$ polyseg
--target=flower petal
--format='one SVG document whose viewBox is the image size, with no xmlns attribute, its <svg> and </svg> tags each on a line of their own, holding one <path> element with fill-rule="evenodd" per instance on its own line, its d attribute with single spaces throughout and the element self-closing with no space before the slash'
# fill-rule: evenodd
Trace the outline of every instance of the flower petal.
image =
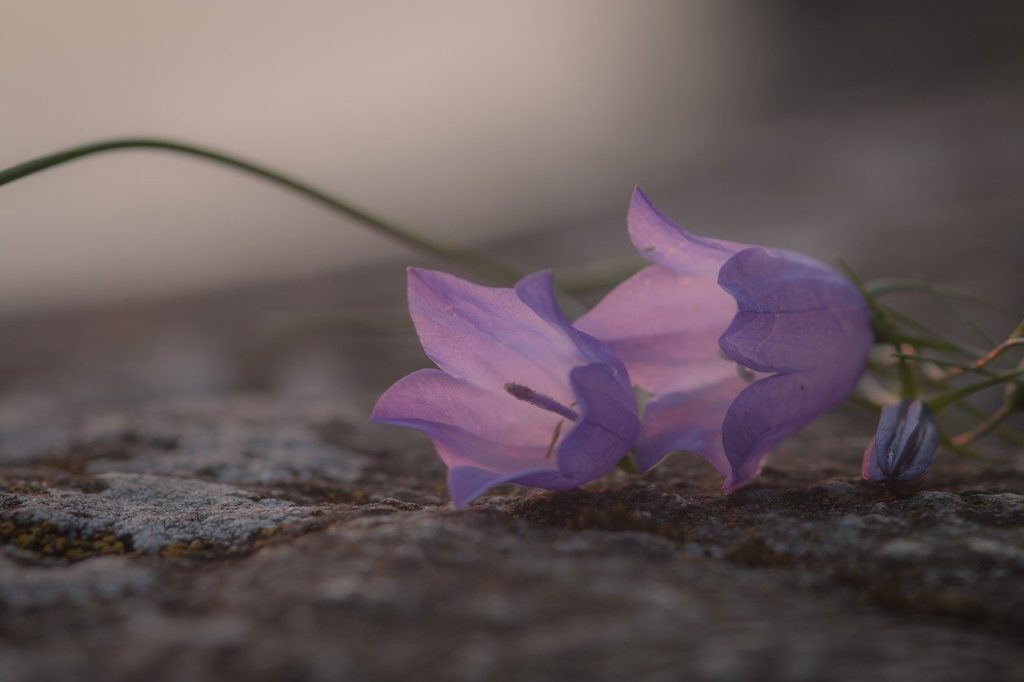
<svg viewBox="0 0 1024 682">
<path fill-rule="evenodd" d="M 759 474 L 764 458 L 786 438 L 792 435 L 839 402 L 845 394 L 837 400 L 835 391 L 831 389 L 827 380 L 804 373 L 775 375 L 755 382 L 742 391 L 728 408 L 723 425 L 723 446 L 730 464 L 730 471 L 723 485 L 723 490 L 732 491 L 743 486 Z"/>
<path fill-rule="evenodd" d="M 442 460 L 450 467 L 472 465 L 503 475 L 536 468 L 557 468 L 553 458 L 549 458 L 548 445 L 560 418 L 516 399 L 504 392 L 486 390 L 435 369 L 423 369 L 408 375 L 391 386 L 379 399 L 370 418 L 376 422 L 402 426 L 419 430 L 430 436 Z"/>
<path fill-rule="evenodd" d="M 472 466 L 459 466 L 449 470 L 448 483 L 450 492 L 455 509 L 463 509 L 471 502 L 489 489 L 504 484 L 513 483 L 553 490 L 567 490 L 577 487 L 578 483 L 566 477 L 557 471 L 549 470 L 526 471 L 508 475 L 502 475 Z"/>
<path fill-rule="evenodd" d="M 554 292 L 554 277 L 552 271 L 542 271 L 525 277 L 514 286 L 515 294 L 540 317 L 573 341 L 583 358 L 590 362 L 595 362 L 607 365 L 613 369 L 618 379 L 629 389 L 629 379 L 621 359 L 606 345 L 570 322 L 558 304 Z"/>
<path fill-rule="evenodd" d="M 629 451 L 639 429 L 634 396 L 624 365 L 603 343 L 572 327 L 555 300 L 552 273 L 538 273 L 522 279 L 513 290 L 477 286 L 443 273 L 409 269 L 410 308 L 424 348 L 442 369 L 417 371 L 397 382 L 379 399 L 371 419 L 426 432 L 450 470 L 449 483 L 457 506 L 463 506 L 490 487 L 509 482 L 560 490 L 575 487 L 610 470 Z M 517 384 L 520 391 L 508 391 L 509 384 Z M 551 409 L 559 401 L 564 409 Z"/>
<path fill-rule="evenodd" d="M 792 254 L 753 247 L 736 254 L 722 268 L 719 275 L 719 284 L 736 299 L 739 311 L 721 338 L 720 345 L 728 357 L 749 368 L 765 372 L 788 372 L 828 367 L 840 374 L 860 374 L 873 341 L 867 305 L 855 287 L 838 273 L 806 257 L 794 258 Z"/>
<path fill-rule="evenodd" d="M 733 254 L 748 247 L 742 244 L 698 236 L 686 231 L 662 214 L 639 188 L 635 188 L 632 196 L 627 218 L 631 240 L 641 256 L 653 263 L 664 266 L 675 272 L 715 276 L 723 263 Z"/>
<path fill-rule="evenodd" d="M 580 422 L 563 438 L 558 450 L 558 470 L 543 468 L 526 469 L 509 473 L 502 473 L 470 465 L 455 466 L 450 469 L 448 480 L 455 508 L 460 509 L 490 488 L 507 483 L 514 483 L 554 490 L 568 490 L 607 473 L 628 453 L 639 429 L 632 392 L 624 388 L 612 369 L 596 363 L 587 366 L 575 368 L 571 374 L 572 385 L 577 394 L 581 415 Z"/>
<path fill-rule="evenodd" d="M 809 258 L 755 247 L 737 253 L 722 268 L 718 282 L 735 297 L 740 310 L 719 342 L 726 356 L 756 371 L 780 373 L 757 381 L 742 391 L 727 411 L 723 426 L 723 445 L 732 469 L 723 487 L 732 491 L 758 474 L 764 457 L 784 439 L 840 403 L 853 390 L 866 365 L 867 355 L 873 343 L 868 307 L 857 289 L 839 274 Z"/>
<path fill-rule="evenodd" d="M 651 401 L 646 407 L 640 433 L 636 445 L 636 462 L 639 472 L 645 473 L 671 452 L 682 451 L 697 453 L 724 475 L 728 475 L 731 469 L 722 445 L 722 424 L 730 404 L 747 385 L 733 370 L 732 376 L 715 384 L 684 392 L 671 393 Z"/>
<path fill-rule="evenodd" d="M 609 472 L 631 449 L 639 431 L 635 398 L 631 388 L 624 385 L 608 366 L 595 363 L 573 369 L 570 378 L 580 409 L 580 420 L 563 440 L 559 447 L 558 462 L 559 470 L 569 478 L 580 484 Z"/>
<path fill-rule="evenodd" d="M 629 278 L 604 297 L 595 307 L 575 323 L 579 329 L 600 339 L 625 363 L 632 381 L 649 393 L 660 395 L 712 385 L 736 376 L 735 364 L 721 356 L 717 340 L 735 314 L 736 302 L 717 284 L 717 275 L 676 273 L 662 266 L 650 266 Z"/>
<path fill-rule="evenodd" d="M 479 286 L 446 273 L 410 268 L 408 291 L 410 312 L 425 353 L 442 369 L 477 386 L 498 390 L 508 381 L 528 386 L 561 402 L 571 398 L 567 377 L 568 369 L 587 362 L 574 340 L 565 334 L 563 329 L 544 320 L 511 289 Z"/>
</svg>

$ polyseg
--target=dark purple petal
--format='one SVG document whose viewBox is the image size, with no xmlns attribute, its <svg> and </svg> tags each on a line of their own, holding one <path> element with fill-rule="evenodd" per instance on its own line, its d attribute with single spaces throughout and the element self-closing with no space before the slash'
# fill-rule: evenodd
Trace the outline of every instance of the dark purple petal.
<svg viewBox="0 0 1024 682">
<path fill-rule="evenodd" d="M 746 484 L 760 472 L 763 459 L 783 441 L 842 400 L 848 390 L 833 390 L 825 377 L 818 377 L 816 382 L 806 373 L 776 375 L 756 381 L 741 392 L 729 407 L 723 423 L 723 444 L 731 469 L 723 485 L 723 490 L 732 491 Z"/>
<path fill-rule="evenodd" d="M 885 407 L 882 412 L 876 434 L 865 451 L 862 469 L 863 479 L 874 481 L 897 480 L 911 480 L 921 476 L 931 467 L 939 442 L 939 432 L 933 416 L 922 400 L 912 400 Z"/>
<path fill-rule="evenodd" d="M 597 363 L 572 369 L 570 377 L 579 405 L 581 419 L 559 445 L 558 466 L 561 472 L 579 484 L 608 472 L 625 456 L 632 447 L 639 430 L 634 393 L 628 386 L 624 386 L 609 367 Z"/>
<path fill-rule="evenodd" d="M 577 487 L 579 483 L 566 477 L 556 470 L 521 471 L 514 474 L 502 475 L 471 466 L 459 466 L 449 470 L 448 477 L 449 489 L 455 509 L 463 509 L 472 501 L 491 488 L 512 483 L 555 491 L 568 490 Z"/>
<path fill-rule="evenodd" d="M 867 305 L 855 287 L 836 273 L 806 257 L 752 248 L 737 253 L 723 266 L 718 280 L 736 299 L 740 311 L 719 342 L 728 357 L 753 370 L 779 373 L 759 380 L 742 391 L 730 407 L 723 423 L 723 446 L 733 469 L 724 486 L 728 491 L 738 488 L 757 475 L 764 457 L 782 441 L 819 416 L 834 408 L 854 389 L 866 365 L 867 354 L 873 342 Z"/>
<path fill-rule="evenodd" d="M 790 372 L 844 363 L 848 372 L 862 367 L 865 355 L 873 340 L 869 326 L 869 312 L 863 297 L 851 283 L 834 271 L 803 256 L 797 259 L 788 253 L 752 247 L 735 255 L 721 268 L 718 283 L 735 298 L 740 310 L 721 338 L 720 345 L 729 358 L 753 370 L 767 372 Z"/>
</svg>

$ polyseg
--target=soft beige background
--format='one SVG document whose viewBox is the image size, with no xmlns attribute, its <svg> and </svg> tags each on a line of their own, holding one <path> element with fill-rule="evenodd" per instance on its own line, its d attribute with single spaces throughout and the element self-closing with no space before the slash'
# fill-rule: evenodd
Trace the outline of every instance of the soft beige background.
<svg viewBox="0 0 1024 682">
<path fill-rule="evenodd" d="M 147 134 L 178 138 L 229 150 L 295 174 L 381 214 L 434 234 L 470 243 L 488 235 L 578 222 L 621 211 L 633 183 L 658 178 L 751 96 L 743 87 L 757 67 L 744 61 L 760 32 L 731 2 L 549 2 L 355 2 L 332 0 L 292 2 L 217 1 L 0 1 L 0 165 L 5 166 L 70 145 L 115 136 Z M 48 172 L 0 189 L 0 309 L 171 293 L 269 277 L 280 278 L 393 255 L 396 248 L 314 206 L 228 170 L 158 152 L 119 152 Z"/>
<path fill-rule="evenodd" d="M 516 257 L 530 268 L 629 253 L 622 220 L 631 187 L 639 183 L 671 214 L 695 230 L 722 237 L 800 249 L 825 259 L 842 253 L 866 274 L 917 274 L 968 285 L 1013 304 L 1012 290 L 1024 283 L 1024 42 L 1020 38 L 1024 4 L 688 0 L 557 0 L 393 2 L 209 0 L 0 0 L 0 163 L 3 167 L 71 145 L 113 136 L 160 135 L 211 145 L 293 173 L 375 212 L 450 241 L 473 245 L 517 232 L 544 232 L 546 245 Z M 387 258 L 407 263 L 413 255 L 294 196 L 230 171 L 163 152 L 123 152 L 85 160 L 0 188 L 0 313 L 168 296 L 259 281 L 288 279 Z M 953 252 L 960 268 L 946 267 Z"/>
</svg>

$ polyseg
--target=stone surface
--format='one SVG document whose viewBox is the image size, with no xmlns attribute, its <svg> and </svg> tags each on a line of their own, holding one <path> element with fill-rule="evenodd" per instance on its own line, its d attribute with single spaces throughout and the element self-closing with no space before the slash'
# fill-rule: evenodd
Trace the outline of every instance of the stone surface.
<svg viewBox="0 0 1024 682">
<path fill-rule="evenodd" d="M 870 426 L 852 415 L 838 415 L 813 426 L 782 450 L 755 485 L 728 498 L 717 493 L 718 476 L 699 461 L 678 456 L 639 481 L 617 473 L 573 493 L 549 494 L 508 487 L 487 495 L 466 513 L 451 512 L 444 489 L 444 472 L 422 438 L 358 420 L 358 399 L 343 396 L 302 404 L 243 393 L 183 406 L 158 404 L 83 417 L 70 439 L 0 466 L 0 515 L 6 556 L 0 564 L 0 661 L 7 680 L 406 679 L 484 680 L 538 679 L 864 680 L 1017 679 L 1024 663 L 1024 468 L 988 469 L 944 457 L 924 482 L 891 489 L 858 481 L 860 431 Z"/>
<path fill-rule="evenodd" d="M 58 487 L 0 494 L 3 521 L 17 529 L 9 534 L 19 541 L 18 529 L 33 529 L 46 524 L 52 533 L 78 538 L 114 536 L 125 552 L 133 549 L 147 553 L 155 553 L 177 545 L 237 550 L 250 545 L 254 538 L 281 530 L 304 529 L 316 523 L 321 513 L 319 509 L 299 506 L 283 500 L 265 497 L 230 486 L 168 476 L 122 473 L 104 473 L 90 479 L 85 490 L 67 489 Z"/>
</svg>

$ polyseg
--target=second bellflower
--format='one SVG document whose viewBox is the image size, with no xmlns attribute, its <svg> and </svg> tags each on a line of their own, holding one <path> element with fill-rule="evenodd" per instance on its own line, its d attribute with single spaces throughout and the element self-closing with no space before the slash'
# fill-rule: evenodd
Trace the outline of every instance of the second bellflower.
<svg viewBox="0 0 1024 682">
<path fill-rule="evenodd" d="M 647 405 L 636 447 L 637 468 L 646 472 L 671 451 L 692 451 L 703 457 L 725 476 L 724 490 L 735 490 L 759 474 L 763 460 L 780 442 L 844 400 L 862 376 L 873 340 L 868 307 L 858 290 L 838 272 L 802 254 L 701 237 L 684 231 L 659 212 L 639 189 L 634 192 L 628 215 L 629 235 L 641 255 L 652 263 L 608 294 L 599 304 L 576 323 L 578 328 L 604 341 L 624 362 L 634 383 L 653 396 Z"/>
<path fill-rule="evenodd" d="M 377 401 L 372 420 L 419 430 L 430 436 L 440 457 L 449 468 L 448 484 L 456 508 L 463 507 L 490 487 L 508 482 L 556 490 L 568 490 L 609 472 L 630 451 L 639 430 L 635 398 L 627 371 L 620 360 L 602 343 L 570 325 L 555 300 L 550 271 L 527 276 L 510 289 L 483 287 L 441 272 L 409 268 L 408 295 L 410 312 L 423 348 L 440 369 L 420 369 L 397 382 Z"/>
</svg>

